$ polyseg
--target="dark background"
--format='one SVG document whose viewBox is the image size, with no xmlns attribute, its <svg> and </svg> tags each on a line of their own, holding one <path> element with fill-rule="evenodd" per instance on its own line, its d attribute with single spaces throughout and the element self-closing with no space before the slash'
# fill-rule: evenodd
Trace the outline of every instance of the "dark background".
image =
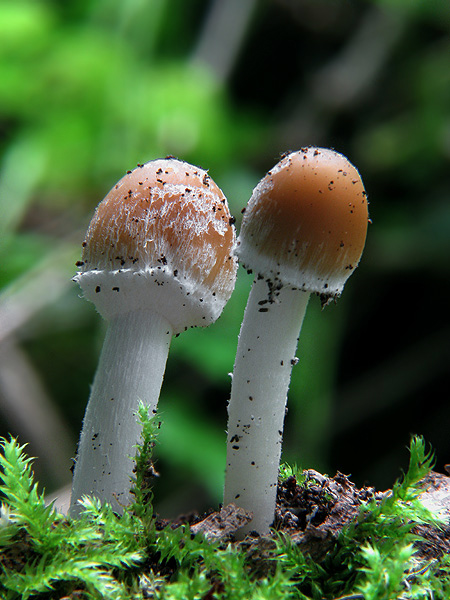
<svg viewBox="0 0 450 600">
<path fill-rule="evenodd" d="M 337 469 L 351 475 L 355 482 L 389 488 L 407 464 L 410 434 L 422 434 L 435 451 L 438 471 L 450 460 L 449 344 L 450 158 L 450 4 L 443 0 L 261 0 L 86 0 L 82 1 L 12 0 L 0 4 L 0 434 L 18 436 L 36 459 L 36 474 L 50 493 L 70 483 L 70 466 L 105 329 L 93 306 L 79 299 L 79 291 L 71 281 L 84 233 L 97 203 L 126 171 L 139 163 L 170 154 L 206 168 L 225 193 L 237 222 L 254 186 L 283 152 L 311 144 L 332 147 L 348 156 L 361 172 L 368 193 L 372 221 L 363 258 L 338 303 L 321 311 L 318 298 L 311 299 L 298 350 L 300 363 L 293 371 L 285 429 L 283 460 L 334 474 Z M 190 331 L 173 340 L 160 405 L 163 424 L 156 453 L 161 477 L 155 489 L 157 508 L 166 514 L 217 505 L 221 498 L 225 450 L 226 408 L 237 337 L 251 278 L 240 268 L 237 289 L 219 321 L 208 329 Z"/>
</svg>

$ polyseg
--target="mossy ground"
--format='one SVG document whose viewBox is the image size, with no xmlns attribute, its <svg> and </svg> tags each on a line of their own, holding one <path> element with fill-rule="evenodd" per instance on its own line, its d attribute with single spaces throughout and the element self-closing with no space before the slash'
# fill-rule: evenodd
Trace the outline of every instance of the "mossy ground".
<svg viewBox="0 0 450 600">
<path fill-rule="evenodd" d="M 16 440 L 3 440 L 0 458 L 2 503 L 0 525 L 0 597 L 5 600 L 32 600 L 167 599 L 231 600 L 299 598 L 305 600 L 338 599 L 342 600 L 445 599 L 450 598 L 450 531 L 447 524 L 430 513 L 419 499 L 425 485 L 436 487 L 441 479 L 431 473 L 432 459 L 420 437 L 411 440 L 409 469 L 390 491 L 378 492 L 371 488 L 357 489 L 346 476 L 339 473 L 331 478 L 311 470 L 301 471 L 284 466 L 281 471 L 274 529 L 270 537 L 249 536 L 237 543 L 234 535 L 243 515 L 232 506 L 221 511 L 171 522 L 161 520 L 153 513 L 151 485 L 154 472 L 152 461 L 155 427 L 141 410 L 143 429 L 142 443 L 138 450 L 134 485 L 135 502 L 119 516 L 90 498 L 83 499 L 84 513 L 75 521 L 48 507 L 33 478 L 30 460 Z"/>
</svg>

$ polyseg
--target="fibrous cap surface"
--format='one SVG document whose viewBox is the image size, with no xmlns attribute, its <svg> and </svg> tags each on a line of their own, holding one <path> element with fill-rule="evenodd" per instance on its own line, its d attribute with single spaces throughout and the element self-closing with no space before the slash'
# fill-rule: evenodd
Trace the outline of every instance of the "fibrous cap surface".
<svg viewBox="0 0 450 600">
<path fill-rule="evenodd" d="M 147 308 L 158 311 L 171 323 L 175 333 L 192 326 L 207 325 L 219 316 L 235 285 L 236 261 L 233 256 L 235 233 L 225 196 L 206 171 L 174 158 L 153 160 L 128 172 L 111 190 L 97 208 L 88 229 L 83 245 L 82 260 L 78 263 L 80 270 L 75 278 L 83 290 L 84 296 L 93 302 L 102 316 L 108 319 L 124 311 Z"/>
<path fill-rule="evenodd" d="M 272 281 L 330 297 L 339 296 L 346 281 L 358 264 L 365 244 L 368 221 L 368 202 L 361 178 L 356 168 L 341 154 L 329 149 L 309 147 L 285 156 L 256 186 L 245 210 L 236 252 L 245 267 Z"/>
</svg>

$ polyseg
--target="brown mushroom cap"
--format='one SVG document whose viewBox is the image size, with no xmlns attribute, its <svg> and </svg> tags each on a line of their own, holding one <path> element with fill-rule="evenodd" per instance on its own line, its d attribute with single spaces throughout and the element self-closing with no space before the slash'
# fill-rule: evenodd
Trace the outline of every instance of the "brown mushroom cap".
<svg viewBox="0 0 450 600">
<path fill-rule="evenodd" d="M 140 307 L 153 308 L 162 311 L 177 331 L 193 325 L 205 325 L 217 318 L 233 290 L 236 276 L 236 262 L 232 255 L 235 239 L 235 233 L 225 196 L 204 170 L 173 158 L 150 161 L 130 171 L 117 183 L 98 206 L 90 224 L 84 241 L 80 271 L 76 277 L 86 297 L 95 303 L 100 313 L 108 319 L 116 312 Z M 137 302 L 133 297 L 133 287 L 146 289 L 139 290 Z M 194 317 L 189 317 L 185 309 L 193 308 Z M 173 309 L 184 314 L 172 318 Z M 162 287 L 170 288 L 166 294 L 162 293 Z"/>
<path fill-rule="evenodd" d="M 309 147 L 287 155 L 265 176 L 255 188 L 245 211 L 238 241 L 237 254 L 244 266 L 275 282 L 332 297 L 340 294 L 347 279 L 358 264 L 365 244 L 368 221 L 368 202 L 361 178 L 356 168 L 342 155 L 330 149 Z"/>
</svg>

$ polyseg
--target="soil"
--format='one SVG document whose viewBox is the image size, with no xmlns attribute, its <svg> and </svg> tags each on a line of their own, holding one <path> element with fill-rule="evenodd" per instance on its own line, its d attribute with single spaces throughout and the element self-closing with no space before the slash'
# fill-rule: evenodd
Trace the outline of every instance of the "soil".
<svg viewBox="0 0 450 600">
<path fill-rule="evenodd" d="M 334 545 L 343 527 L 356 519 L 362 504 L 371 499 L 380 500 L 391 491 L 380 492 L 370 487 L 357 488 L 346 475 L 339 472 L 333 477 L 329 477 L 312 470 L 304 471 L 305 480 L 299 485 L 294 477 L 289 477 L 278 488 L 276 511 L 274 525 L 275 531 L 284 534 L 315 560 L 320 561 Z M 440 528 L 425 524 L 415 527 L 412 531 L 418 535 L 416 557 L 426 560 L 437 559 L 450 551 L 450 477 L 432 471 L 427 478 L 423 480 L 421 499 L 425 506 L 442 517 L 444 522 Z M 202 532 L 207 538 L 234 542 L 240 528 L 251 520 L 251 515 L 231 503 L 219 511 L 200 516 L 195 514 L 186 515 L 170 523 L 173 528 L 188 522 L 193 533 Z M 258 555 L 263 556 L 274 544 L 273 538 L 262 538 L 255 533 L 246 537 L 241 543 L 256 560 Z M 167 526 L 169 521 L 158 521 L 160 527 Z"/>
</svg>

